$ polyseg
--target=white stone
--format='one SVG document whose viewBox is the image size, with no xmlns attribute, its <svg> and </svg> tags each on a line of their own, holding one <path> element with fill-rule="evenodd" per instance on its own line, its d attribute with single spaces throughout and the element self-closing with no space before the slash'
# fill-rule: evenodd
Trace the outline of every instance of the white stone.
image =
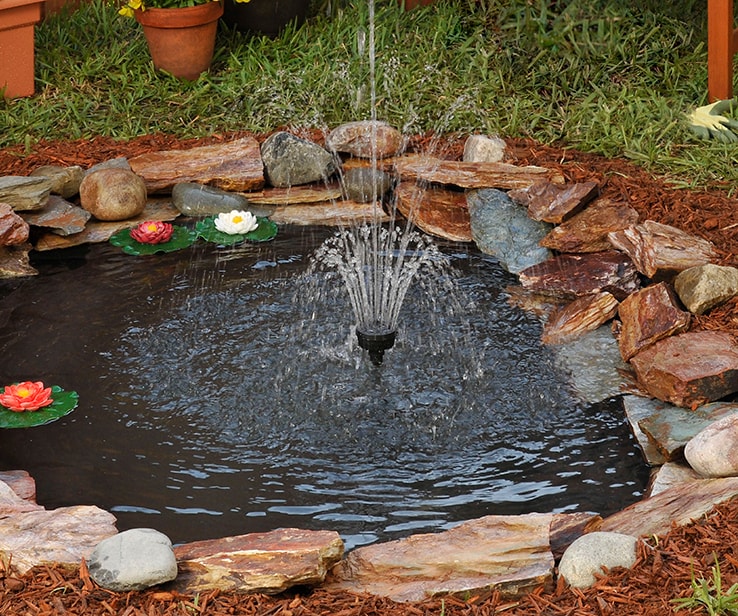
<svg viewBox="0 0 738 616">
<path fill-rule="evenodd" d="M 636 560 L 636 551 L 637 539 L 632 536 L 619 533 L 607 532 L 595 532 L 586 534 L 574 541 L 564 553 L 559 564 L 559 574 L 574 588 L 587 588 L 596 582 L 595 574 L 604 574 L 603 567 L 610 569 L 617 567 L 631 568 Z"/>
<path fill-rule="evenodd" d="M 710 424 L 691 439 L 685 447 L 684 456 L 691 467 L 701 475 L 705 477 L 729 477 L 738 476 L 738 412 L 722 418 Z"/>
<path fill-rule="evenodd" d="M 506 149 L 506 144 L 504 140 L 496 136 L 490 137 L 483 135 L 472 135 L 467 138 L 464 146 L 463 159 L 464 162 L 500 162 L 504 160 Z"/>
<path fill-rule="evenodd" d="M 177 573 L 177 563 L 170 539 L 165 535 L 153 529 L 139 528 L 125 531 L 104 540 L 98 544 L 89 558 L 88 565 L 90 575 L 94 581 L 104 588 L 118 592 L 140 590 L 176 579 Z"/>
</svg>

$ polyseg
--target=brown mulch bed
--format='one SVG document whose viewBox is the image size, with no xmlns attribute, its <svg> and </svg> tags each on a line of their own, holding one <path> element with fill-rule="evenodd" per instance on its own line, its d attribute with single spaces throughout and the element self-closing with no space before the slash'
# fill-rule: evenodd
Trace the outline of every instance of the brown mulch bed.
<svg viewBox="0 0 738 616">
<path fill-rule="evenodd" d="M 495 595 L 439 598 L 412 604 L 398 604 L 383 598 L 326 591 L 322 589 L 295 591 L 276 596 L 219 593 L 196 596 L 179 595 L 162 589 L 117 594 L 97 588 L 83 568 L 38 567 L 19 579 L 0 567 L 0 614 L 12 616 L 103 615 L 132 616 L 196 615 L 293 616 L 455 616 L 504 614 L 514 616 L 544 615 L 595 616 L 664 616 L 673 612 L 672 598 L 689 595 L 692 576 L 709 578 L 717 554 L 725 589 L 738 580 L 738 499 L 717 507 L 713 512 L 686 527 L 674 528 L 666 537 L 651 538 L 640 546 L 635 567 L 603 576 L 595 586 L 586 590 L 567 589 L 563 584 L 554 589 L 542 590 L 515 602 Z M 718 186 L 714 190 L 692 191 L 675 187 L 629 162 L 518 140 L 509 143 L 517 164 L 533 164 L 561 170 L 569 182 L 596 180 L 603 196 L 627 202 L 638 211 L 642 218 L 672 225 L 714 242 L 720 252 L 722 264 L 738 266 L 738 202 Z M 16 147 L 0 151 L 0 175 L 24 175 L 43 164 L 79 165 L 85 167 L 118 156 L 131 156 L 153 150 L 185 148 L 232 139 L 243 135 L 214 136 L 204 139 L 179 140 L 173 136 L 151 135 L 124 142 L 102 137 L 68 142 L 39 142 L 27 153 Z M 696 328 L 738 330 L 738 298 L 693 321 Z M 447 137 L 442 141 L 444 158 L 460 157 L 463 140 Z M 421 150 L 431 137 L 414 137 L 410 146 Z M 683 610 L 681 614 L 703 614 L 706 610 Z"/>
</svg>

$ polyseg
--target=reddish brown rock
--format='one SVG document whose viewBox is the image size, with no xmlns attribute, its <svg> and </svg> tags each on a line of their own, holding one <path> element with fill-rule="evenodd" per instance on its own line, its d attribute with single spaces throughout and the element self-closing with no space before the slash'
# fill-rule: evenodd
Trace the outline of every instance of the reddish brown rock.
<svg viewBox="0 0 738 616">
<path fill-rule="evenodd" d="M 729 333 L 717 331 L 699 331 L 685 333 L 661 340 L 634 356 L 630 361 L 640 383 L 652 396 L 679 406 L 694 408 L 711 401 L 718 400 L 738 391 L 738 341 Z"/>
<path fill-rule="evenodd" d="M 707 264 L 718 257 L 713 243 L 670 226 L 648 220 L 642 224 L 633 225 L 623 230 L 609 233 L 608 238 L 613 246 L 628 254 L 640 272 L 650 278 L 660 280 L 669 279 L 679 272 L 695 266 Z"/>
<path fill-rule="evenodd" d="M 623 300 L 618 310 L 621 323 L 618 342 L 621 355 L 626 362 L 642 350 L 659 340 L 688 330 L 691 314 L 678 308 L 676 299 L 669 285 L 663 282 L 645 288 L 632 294 Z"/>
<path fill-rule="evenodd" d="M 535 183 L 526 189 L 513 190 L 509 194 L 510 198 L 527 208 L 529 217 L 535 220 L 558 224 L 570 218 L 582 210 L 586 204 L 598 195 L 599 189 L 596 182 L 585 182 L 560 186 L 547 181 Z"/>
<path fill-rule="evenodd" d="M 30 244 L 22 244 L 15 246 L 4 246 L 0 245 L 0 278 L 12 278 L 29 276 L 39 274 L 30 264 L 29 252 L 32 248 Z"/>
<path fill-rule="evenodd" d="M 624 203 L 615 203 L 606 199 L 598 199 L 582 211 L 555 228 L 540 242 L 542 246 L 564 253 L 586 253 L 610 250 L 612 247 L 608 239 L 608 233 L 621 230 L 637 223 L 638 219 L 638 212 Z"/>
<path fill-rule="evenodd" d="M 23 218 L 14 212 L 10 204 L 0 202 L 0 245 L 6 246 L 23 244 L 28 240 L 29 234 L 29 226 Z"/>
<path fill-rule="evenodd" d="M 74 205 L 58 195 L 51 194 L 45 208 L 41 211 L 25 213 L 21 216 L 31 226 L 46 228 L 59 235 L 70 235 L 82 232 L 91 217 L 91 213 L 78 206 Z"/>
<path fill-rule="evenodd" d="M 560 255 L 524 270 L 519 275 L 521 284 L 525 288 L 541 293 L 567 299 L 571 299 L 607 290 L 617 298 L 625 297 L 638 289 L 640 284 L 637 271 L 628 257 L 616 251 L 607 251 L 578 255 L 568 254 Z"/>
<path fill-rule="evenodd" d="M 310 531 L 288 528 L 264 533 L 256 533 L 195 542 L 175 547 L 174 551 L 179 565 L 179 575 L 172 585 L 181 592 L 196 593 L 217 590 L 239 593 L 260 592 L 275 594 L 297 585 L 314 585 L 323 582 L 329 568 L 341 559 L 344 547 L 339 535 L 332 531 Z"/>
<path fill-rule="evenodd" d="M 464 192 L 447 190 L 442 188 L 432 188 L 426 189 L 412 182 L 401 182 L 395 190 L 398 210 L 408 219 L 426 233 L 455 241 L 468 242 L 472 241 L 469 211 L 466 204 L 466 196 Z"/>
<path fill-rule="evenodd" d="M 656 495 L 638 502 L 607 518 L 599 526 L 595 525 L 588 530 L 595 530 L 624 533 L 637 537 L 657 535 L 665 535 L 671 528 L 673 523 L 679 526 L 685 525 L 701 517 L 716 505 L 738 495 L 738 478 L 726 478 L 722 479 L 708 479 L 683 482 Z"/>
<path fill-rule="evenodd" d="M 311 203 L 277 206 L 269 218 L 277 224 L 338 226 L 349 225 L 358 225 L 377 220 L 381 222 L 386 222 L 390 219 L 384 212 L 380 204 L 358 203 L 351 201 L 334 201 L 323 203 Z"/>
<path fill-rule="evenodd" d="M 27 471 L 21 470 L 12 470 L 8 471 L 0 471 L 0 481 L 5 483 L 21 498 L 30 502 L 36 503 L 36 487 L 35 480 L 31 477 Z"/>
<path fill-rule="evenodd" d="M 498 162 L 469 162 L 449 161 L 421 155 L 409 155 L 394 160 L 395 167 L 402 180 L 421 181 L 458 186 L 462 188 L 493 188 L 504 189 L 525 188 L 541 180 L 559 183 L 563 183 L 563 177 L 559 172 L 540 167 L 530 166 L 516 166 L 511 164 Z"/>
<path fill-rule="evenodd" d="M 584 296 L 575 300 L 552 314 L 543 329 L 542 340 L 544 344 L 560 344 L 574 340 L 587 331 L 593 331 L 614 317 L 617 312 L 618 302 L 610 292 L 601 292 L 591 295 Z"/>
<path fill-rule="evenodd" d="M 368 159 L 375 157 L 380 159 L 397 155 L 403 147 L 403 138 L 399 130 L 384 122 L 378 121 L 357 121 L 343 124 L 330 132 L 326 140 L 326 144 L 329 150 L 345 153 L 358 157 Z"/>
<path fill-rule="evenodd" d="M 143 178 L 149 193 L 168 192 L 176 183 L 193 182 L 210 185 L 229 191 L 243 191 L 260 190 L 264 185 L 264 170 L 258 142 L 252 138 L 248 137 L 227 143 L 197 147 L 186 150 L 173 150 L 141 154 L 129 160 L 130 167 L 135 173 Z"/>
<path fill-rule="evenodd" d="M 529 514 L 517 516 L 488 516 L 460 524 L 447 531 L 433 534 L 420 534 L 399 540 L 356 548 L 330 572 L 325 587 L 329 589 L 371 594 L 388 597 L 396 601 L 419 601 L 434 595 L 496 590 L 504 596 L 520 596 L 537 587 L 546 587 L 551 583 L 554 563 L 549 543 L 552 514 Z"/>
</svg>

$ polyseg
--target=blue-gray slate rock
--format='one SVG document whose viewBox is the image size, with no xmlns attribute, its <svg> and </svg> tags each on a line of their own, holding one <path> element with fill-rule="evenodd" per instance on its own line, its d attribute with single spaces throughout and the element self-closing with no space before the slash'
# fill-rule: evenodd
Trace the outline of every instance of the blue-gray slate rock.
<svg viewBox="0 0 738 616">
<path fill-rule="evenodd" d="M 603 567 L 610 569 L 617 567 L 631 568 L 635 563 L 637 539 L 632 536 L 620 533 L 610 532 L 593 532 L 584 535 L 575 540 L 566 550 L 562 556 L 559 566 L 559 575 L 563 577 L 570 586 L 577 588 L 585 588 L 593 585 L 596 581 L 595 575 L 604 575 Z"/>
<path fill-rule="evenodd" d="M 526 210 L 512 201 L 505 192 L 495 189 L 481 189 L 467 192 L 467 203 L 469 211 L 472 237 L 479 249 L 488 254 L 494 255 L 509 272 L 516 274 L 530 266 L 543 262 L 551 257 L 550 251 L 540 246 L 539 242 L 551 229 L 551 225 L 528 218 Z"/>
<path fill-rule="evenodd" d="M 177 575 L 177 563 L 170 539 L 165 535 L 153 529 L 139 528 L 125 531 L 101 541 L 95 548 L 88 561 L 88 567 L 91 578 L 102 587 L 117 592 L 140 590 L 159 584 L 174 580 Z"/>
<path fill-rule="evenodd" d="M 249 210 L 249 200 L 242 195 L 225 191 L 221 189 L 196 183 L 178 183 L 172 189 L 172 203 L 183 215 L 195 217 L 208 216 L 231 212 L 233 210 L 245 211 Z"/>
<path fill-rule="evenodd" d="M 317 144 L 282 131 L 273 134 L 265 140 L 261 147 L 261 154 L 267 179 L 273 187 L 284 188 L 325 180 L 336 172 L 336 164 L 333 155 Z"/>
</svg>

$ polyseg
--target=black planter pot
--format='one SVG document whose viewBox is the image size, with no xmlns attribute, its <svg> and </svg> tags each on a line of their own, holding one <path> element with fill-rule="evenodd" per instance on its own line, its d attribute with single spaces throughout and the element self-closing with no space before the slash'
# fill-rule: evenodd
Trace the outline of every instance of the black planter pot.
<svg viewBox="0 0 738 616">
<path fill-rule="evenodd" d="M 278 35 L 283 28 L 295 20 L 298 25 L 305 21 L 308 16 L 311 2 L 307 0 L 251 0 L 247 2 L 236 2 L 232 0 L 225 0 L 223 20 L 240 31 L 256 33 L 273 37 Z"/>
</svg>

